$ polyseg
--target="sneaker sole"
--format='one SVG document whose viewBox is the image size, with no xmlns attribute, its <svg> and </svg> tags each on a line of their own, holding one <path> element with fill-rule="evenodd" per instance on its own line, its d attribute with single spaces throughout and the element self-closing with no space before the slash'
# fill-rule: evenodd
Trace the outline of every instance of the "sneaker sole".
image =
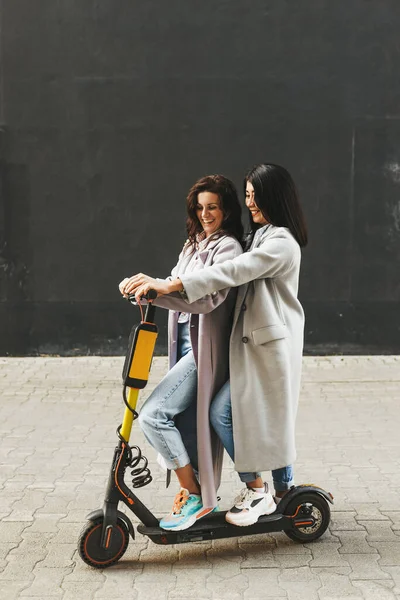
<svg viewBox="0 0 400 600">
<path fill-rule="evenodd" d="M 268 510 L 258 515 L 251 516 L 249 512 L 246 516 L 250 517 L 246 520 L 243 519 L 239 521 L 235 520 L 235 516 L 231 516 L 228 511 L 224 519 L 229 523 L 236 526 L 244 527 L 255 524 L 261 516 L 267 516 L 274 513 L 277 507 L 274 503 L 274 506 L 269 507 Z"/>
<path fill-rule="evenodd" d="M 186 522 L 180 525 L 172 527 L 164 527 L 160 525 L 160 528 L 166 531 L 181 531 L 189 528 L 198 520 L 207 515 L 211 513 L 215 509 L 201 509 L 201 511 L 190 516 Z"/>
</svg>

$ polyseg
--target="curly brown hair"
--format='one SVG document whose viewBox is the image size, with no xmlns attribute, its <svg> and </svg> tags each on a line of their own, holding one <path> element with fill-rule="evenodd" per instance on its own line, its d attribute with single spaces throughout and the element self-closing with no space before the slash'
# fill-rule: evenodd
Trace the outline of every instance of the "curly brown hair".
<svg viewBox="0 0 400 600">
<path fill-rule="evenodd" d="M 241 244 L 243 237 L 243 227 L 241 219 L 241 213 L 242 211 L 236 188 L 232 181 L 222 175 L 210 175 L 200 178 L 192 187 L 189 191 L 187 198 L 187 215 L 186 224 L 189 244 L 195 248 L 203 232 L 203 228 L 197 216 L 196 211 L 198 200 L 198 194 L 202 192 L 209 192 L 217 194 L 219 198 L 224 217 L 220 229 L 212 236 L 219 236 L 223 234 L 233 235 Z"/>
</svg>

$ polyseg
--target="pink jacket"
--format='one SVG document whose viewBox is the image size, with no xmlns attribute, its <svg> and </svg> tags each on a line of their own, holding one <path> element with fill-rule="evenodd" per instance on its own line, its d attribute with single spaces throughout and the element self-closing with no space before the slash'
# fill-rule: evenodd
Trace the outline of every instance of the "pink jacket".
<svg viewBox="0 0 400 600">
<path fill-rule="evenodd" d="M 176 363 L 177 355 L 178 320 L 180 312 L 190 312 L 190 332 L 193 351 L 198 373 L 197 414 L 198 464 L 204 507 L 214 507 L 217 503 L 216 491 L 220 483 L 223 455 L 223 448 L 219 440 L 210 426 L 209 417 L 209 410 L 212 399 L 229 377 L 229 342 L 237 288 L 227 288 L 208 294 L 189 305 L 178 293 L 160 297 L 155 301 L 155 305 L 169 309 L 168 336 L 169 363 L 170 368 Z M 243 252 L 240 243 L 233 237 L 225 235 L 216 240 L 211 240 L 205 250 L 201 251 L 193 275 L 197 271 L 239 256 Z M 171 274 L 173 278 L 184 274 L 192 254 L 185 246 Z"/>
</svg>

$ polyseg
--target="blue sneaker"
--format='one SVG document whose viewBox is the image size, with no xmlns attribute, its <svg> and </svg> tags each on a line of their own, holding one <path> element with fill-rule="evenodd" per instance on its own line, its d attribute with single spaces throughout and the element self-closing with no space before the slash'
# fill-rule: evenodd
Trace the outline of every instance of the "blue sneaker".
<svg viewBox="0 0 400 600">
<path fill-rule="evenodd" d="M 202 504 L 201 495 L 189 494 L 189 490 L 182 488 L 175 498 L 173 507 L 170 514 L 160 520 L 160 527 L 166 530 L 171 530 L 178 531 L 186 529 L 190 527 L 200 518 L 210 513 L 214 509 L 210 508 L 204 509 Z"/>
</svg>

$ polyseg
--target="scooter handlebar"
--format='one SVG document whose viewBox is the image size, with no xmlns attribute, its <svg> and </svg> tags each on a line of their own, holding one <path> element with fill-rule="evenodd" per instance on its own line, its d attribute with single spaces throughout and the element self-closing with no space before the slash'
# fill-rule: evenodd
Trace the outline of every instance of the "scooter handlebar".
<svg viewBox="0 0 400 600">
<path fill-rule="evenodd" d="M 151 302 L 156 299 L 158 294 L 155 290 L 151 289 L 148 292 L 141 297 L 141 300 L 146 300 L 147 302 Z M 129 294 L 128 299 L 132 304 L 138 304 L 137 302 L 134 294 Z"/>
</svg>

